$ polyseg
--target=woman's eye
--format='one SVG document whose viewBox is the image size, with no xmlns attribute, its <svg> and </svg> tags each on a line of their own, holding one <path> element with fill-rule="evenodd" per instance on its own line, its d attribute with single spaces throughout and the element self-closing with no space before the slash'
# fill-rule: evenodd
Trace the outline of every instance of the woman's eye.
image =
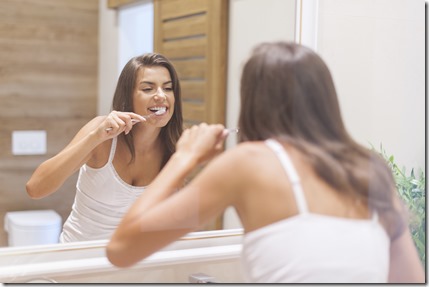
<svg viewBox="0 0 429 287">
<path fill-rule="evenodd" d="M 164 90 L 169 91 L 173 91 L 173 88 L 171 87 L 167 87 L 165 88 L 164 89 Z"/>
<path fill-rule="evenodd" d="M 144 92 L 148 92 L 152 91 L 152 88 L 144 88 L 143 90 Z"/>
</svg>

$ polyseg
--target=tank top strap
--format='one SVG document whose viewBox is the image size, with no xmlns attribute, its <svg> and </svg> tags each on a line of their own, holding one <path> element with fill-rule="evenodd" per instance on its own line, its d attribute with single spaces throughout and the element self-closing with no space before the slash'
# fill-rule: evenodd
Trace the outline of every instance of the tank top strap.
<svg viewBox="0 0 429 287">
<path fill-rule="evenodd" d="M 116 149 L 117 141 L 117 137 L 114 137 L 112 140 L 112 141 L 109 157 L 108 161 L 109 165 L 113 161 Z"/>
<path fill-rule="evenodd" d="M 308 213 L 307 203 L 304 196 L 301 184 L 299 175 L 298 175 L 294 166 L 287 152 L 280 143 L 273 139 L 269 139 L 265 141 L 265 142 L 268 147 L 271 148 L 278 158 L 282 165 L 292 185 L 292 189 L 294 193 L 295 199 L 297 203 L 298 209 L 300 213 Z"/>
</svg>

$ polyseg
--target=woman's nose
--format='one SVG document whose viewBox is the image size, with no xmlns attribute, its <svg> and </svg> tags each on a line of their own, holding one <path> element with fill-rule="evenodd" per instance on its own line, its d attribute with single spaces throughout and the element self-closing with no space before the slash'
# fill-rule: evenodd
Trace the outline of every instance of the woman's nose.
<svg viewBox="0 0 429 287">
<path fill-rule="evenodd" d="M 154 99 L 158 101 L 164 101 L 166 99 L 166 95 L 163 91 L 162 88 L 158 88 L 154 96 Z"/>
</svg>

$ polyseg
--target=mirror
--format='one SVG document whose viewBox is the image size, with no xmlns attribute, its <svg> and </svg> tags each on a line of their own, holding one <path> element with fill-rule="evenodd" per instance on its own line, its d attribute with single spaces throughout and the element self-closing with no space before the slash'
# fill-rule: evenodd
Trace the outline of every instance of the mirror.
<svg viewBox="0 0 429 287">
<path fill-rule="evenodd" d="M 311 47 L 320 53 L 329 65 L 335 81 L 345 122 L 354 137 L 365 145 L 372 144 L 376 148 L 381 144 L 406 168 L 424 169 L 425 161 L 424 58 L 424 18 L 423 7 L 405 0 L 397 1 L 393 4 L 388 0 L 379 1 L 370 7 L 365 1 L 345 0 L 324 1 L 312 0 L 229 0 L 229 22 L 227 76 L 226 126 L 236 127 L 239 111 L 239 78 L 242 65 L 253 46 L 261 41 L 282 40 L 298 41 Z M 48 130 L 47 136 L 48 150 L 61 150 L 81 126 L 96 114 L 105 114 L 110 109 L 111 99 L 107 95 L 112 95 L 118 73 L 118 45 L 117 15 L 115 10 L 107 9 L 106 0 L 102 0 L 94 6 L 94 1 L 66 1 L 61 0 L 50 10 L 40 5 L 24 3 L 32 6 L 20 13 L 21 1 L 0 2 L 0 11 L 5 11 L 0 18 L 0 24 L 11 28 L 0 35 L 0 43 L 5 47 L 0 54 L 1 96 L 0 167 L 0 215 L 2 219 L 6 211 L 59 208 L 64 221 L 68 215 L 74 196 L 76 176 L 69 179 L 60 192 L 38 201 L 29 200 L 25 192 L 25 183 L 36 166 L 42 161 L 43 155 L 26 156 L 12 154 L 11 134 L 13 130 Z M 227 210 L 224 219 L 224 228 L 235 228 L 241 226 L 233 210 Z M 72 13 L 67 9 L 84 12 L 71 22 Z M 6 234 L 3 230 L 0 237 L 2 246 L 6 245 Z M 34 108 L 38 102 L 49 108 L 42 111 Z M 227 149 L 237 143 L 232 136 L 227 142 Z M 253 21 L 262 17 L 268 21 Z M 50 31 L 47 26 L 57 30 Z M 46 44 L 39 48 L 41 42 Z"/>
<path fill-rule="evenodd" d="M 11 75 L 3 79 L 12 88 L 0 90 L 2 104 L 0 108 L 2 128 L 0 159 L 1 202 L 0 207 L 0 218 L 2 222 L 7 211 L 54 209 L 61 215 L 64 222 L 69 214 L 74 198 L 77 174 L 68 179 L 59 191 L 41 200 L 31 200 L 25 192 L 25 184 L 37 165 L 63 148 L 71 139 L 81 126 L 97 114 L 106 114 L 110 109 L 111 99 L 120 69 L 118 20 L 120 20 L 116 10 L 107 8 L 107 1 L 103 0 L 96 4 L 81 1 L 73 2 L 64 0 L 55 2 L 55 7 L 27 3 L 26 19 L 16 17 L 20 2 L 1 3 L 1 11 L 10 11 L 10 16 L 1 18 L 0 22 L 15 26 L 15 30 L 10 30 L 8 36 L 9 46 L 16 47 L 21 42 L 28 46 L 35 45 L 32 49 L 15 48 L 15 53 L 7 55 L 8 61 L 4 63 L 15 69 L 0 65 L 0 70 Z M 236 126 L 238 115 L 238 82 L 241 66 L 252 45 L 269 37 L 294 40 L 294 27 L 295 1 L 270 1 L 270 5 L 266 5 L 257 0 L 251 1 L 230 1 L 230 25 L 229 38 L 230 48 L 228 52 L 231 56 L 227 64 L 228 69 L 227 126 Z M 46 130 L 47 155 L 15 155 L 11 153 L 12 148 L 11 135 L 13 130 Z M 274 15 L 279 21 L 261 26 L 252 20 L 262 10 L 267 15 Z M 228 210 L 224 220 L 224 229 L 239 227 L 240 223 L 232 210 Z M 259 36 L 245 35 L 239 32 L 250 27 L 257 31 Z M 0 246 L 7 245 L 7 234 L 3 229 L 0 235 Z M 39 32 L 30 37 L 27 31 L 28 26 L 37 27 Z M 230 137 L 227 144 L 229 148 L 235 144 L 235 137 Z M 42 48 L 38 48 L 40 43 L 44 43 Z M 145 4 L 151 1 L 138 1 Z M 53 31 L 43 27 L 52 27 Z M 22 68 L 25 62 L 27 69 Z M 271 31 L 268 35 L 265 30 Z"/>
</svg>

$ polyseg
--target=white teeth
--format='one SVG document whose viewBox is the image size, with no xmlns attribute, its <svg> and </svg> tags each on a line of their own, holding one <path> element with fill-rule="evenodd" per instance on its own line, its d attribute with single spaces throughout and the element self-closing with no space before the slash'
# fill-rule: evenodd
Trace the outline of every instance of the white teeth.
<svg viewBox="0 0 429 287">
<path fill-rule="evenodd" d="M 153 112 L 155 111 L 155 114 L 158 115 L 164 114 L 166 111 L 166 107 L 154 107 L 149 109 Z"/>
</svg>

